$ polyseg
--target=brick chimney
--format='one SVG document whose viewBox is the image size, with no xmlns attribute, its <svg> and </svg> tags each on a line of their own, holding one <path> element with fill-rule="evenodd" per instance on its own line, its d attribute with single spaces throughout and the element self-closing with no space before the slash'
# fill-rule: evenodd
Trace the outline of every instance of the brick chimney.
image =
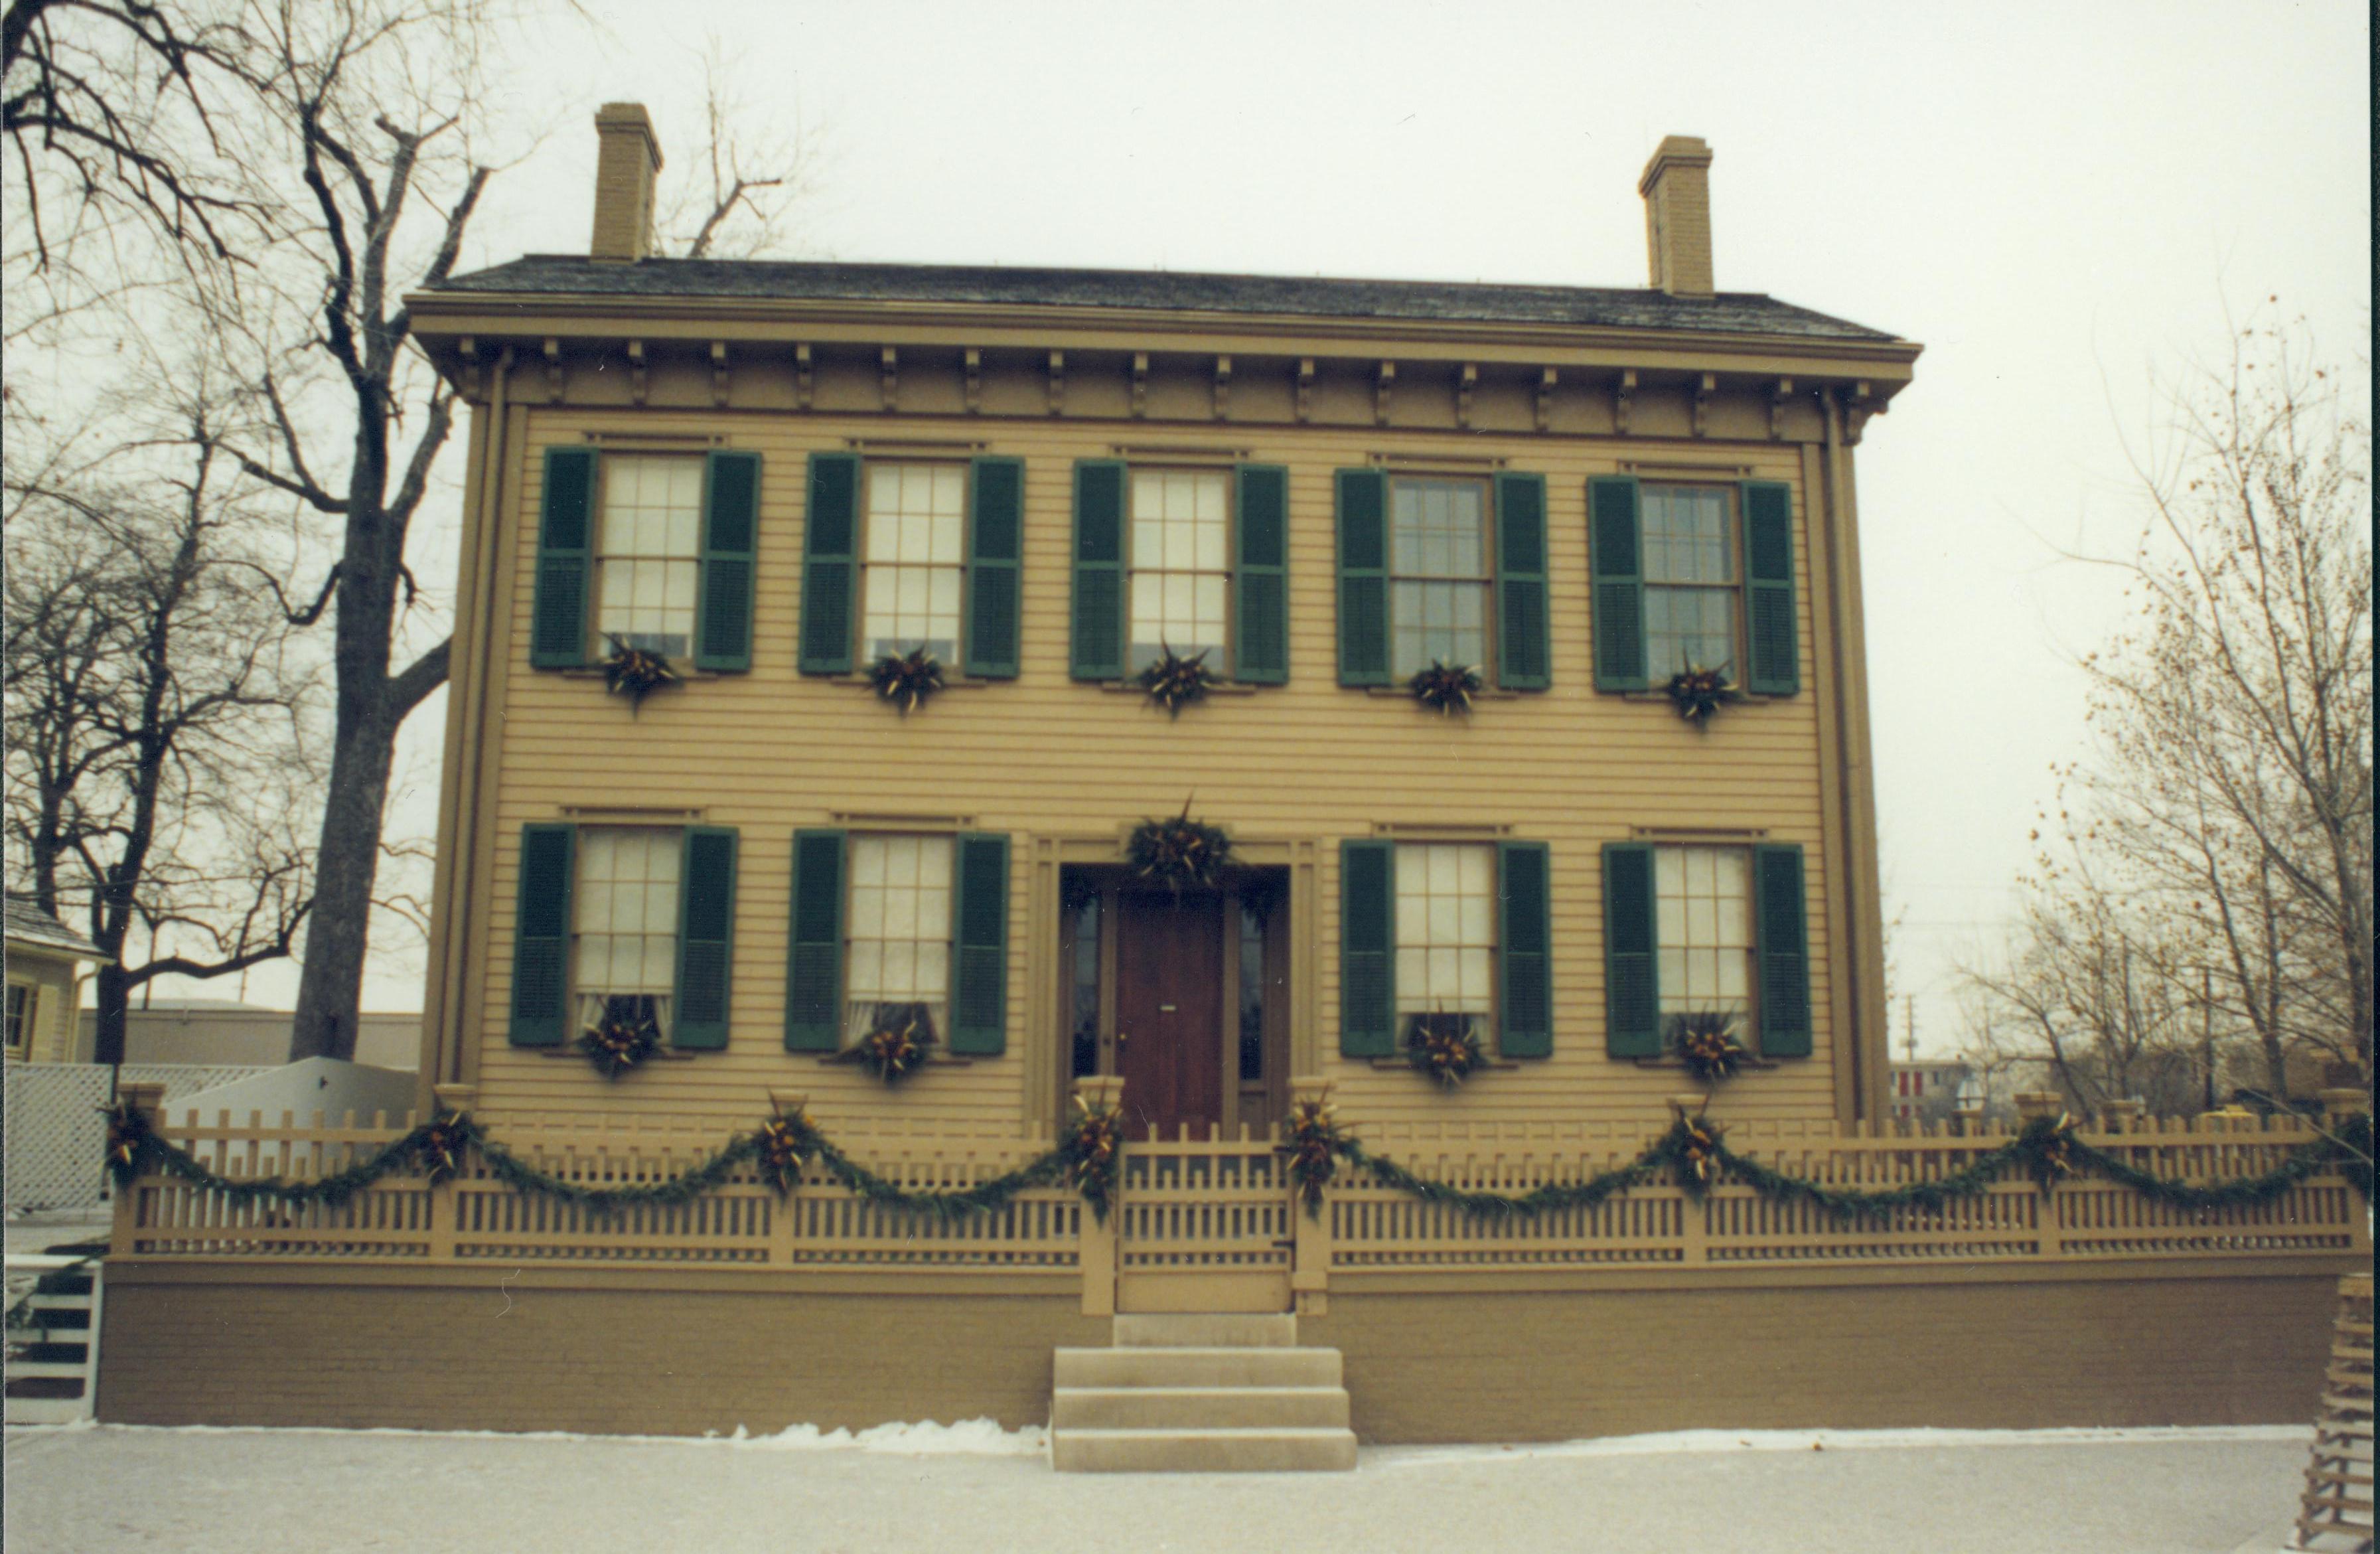
<svg viewBox="0 0 2380 1554">
<path fill-rule="evenodd" d="M 635 261 L 653 253 L 655 179 L 663 161 L 648 112 L 640 103 L 604 103 L 595 115 L 599 149 L 590 254 L 596 260 Z"/>
<path fill-rule="evenodd" d="M 1651 286 L 1674 296 L 1710 297 L 1714 290 L 1707 170 L 1713 155 L 1706 141 L 1697 137 L 1665 137 L 1646 165 L 1638 188 L 1645 201 Z"/>
</svg>

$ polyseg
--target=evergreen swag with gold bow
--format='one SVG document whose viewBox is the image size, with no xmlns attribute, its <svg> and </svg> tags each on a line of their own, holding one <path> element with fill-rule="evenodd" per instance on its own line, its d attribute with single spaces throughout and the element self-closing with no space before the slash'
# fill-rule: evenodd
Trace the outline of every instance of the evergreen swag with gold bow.
<svg viewBox="0 0 2380 1554">
<path fill-rule="evenodd" d="M 612 650 L 603 665 L 608 692 L 628 698 L 634 716 L 644 698 L 657 689 L 682 683 L 682 677 L 662 654 L 633 646 L 617 634 L 605 634 Z"/>
<path fill-rule="evenodd" d="M 1166 819 L 1145 819 L 1128 837 L 1127 860 L 1140 879 L 1169 885 L 1177 893 L 1185 887 L 1213 888 L 1232 860 L 1232 844 L 1225 832 L 1190 818 L 1187 799 L 1179 816 Z"/>
<path fill-rule="evenodd" d="M 1712 1086 L 1733 1075 L 1748 1055 L 1731 1033 L 1731 1017 L 1722 1012 L 1691 1012 L 1677 1018 L 1675 1047 L 1681 1059 L 1697 1080 Z"/>
<path fill-rule="evenodd" d="M 1162 647 L 1160 656 L 1141 671 L 1136 681 L 1150 701 L 1163 708 L 1171 717 L 1176 717 L 1184 707 L 1204 699 L 1215 680 L 1205 662 L 1210 650 L 1203 650 L 1186 660 L 1177 655 L 1169 644 Z"/>
<path fill-rule="evenodd" d="M 1480 1067 L 1485 1060 L 1481 1042 L 1469 1015 L 1459 1014 L 1432 1014 L 1415 1016 L 1407 1041 L 1407 1058 L 1411 1067 L 1452 1089 Z"/>
<path fill-rule="evenodd" d="M 1583 1182 L 1545 1184 L 1523 1194 L 1475 1192 L 1416 1176 L 1342 1130 L 1328 1104 L 1309 1099 L 1293 1103 L 1281 1147 L 1300 1197 L 1315 1214 L 1342 1159 L 1390 1189 L 1482 1219 L 1515 1219 L 1597 1205 L 1615 1194 L 1669 1177 L 1696 1197 L 1721 1180 L 1732 1178 L 1771 1201 L 1804 1201 L 1842 1219 L 1906 1209 L 1935 1213 L 1953 1200 L 1981 1196 L 2011 1165 L 2022 1169 L 2046 1193 L 2067 1177 L 2093 1172 L 2160 1203 L 2185 1209 L 2217 1208 L 2267 1202 L 2322 1172 L 2337 1169 L 2369 1205 L 2373 1188 L 2373 1119 L 2361 1113 L 2293 1150 L 2282 1163 L 2260 1176 L 2203 1185 L 2145 1172 L 2077 1137 L 2071 1117 L 2034 1119 L 2021 1133 L 1940 1180 L 1875 1190 L 1840 1188 L 1783 1174 L 1727 1147 L 1721 1129 L 1701 1118 L 1681 1118 L 1632 1162 Z M 148 1114 L 122 1101 L 107 1108 L 106 1169 L 120 1190 L 148 1172 L 168 1176 L 240 1202 L 341 1205 L 385 1176 L 419 1173 L 435 1184 L 459 1172 L 466 1150 L 477 1149 L 491 1177 L 524 1194 L 560 1199 L 604 1215 L 641 1205 L 689 1203 L 729 1184 L 747 1161 L 779 1193 L 792 1193 L 810 1160 L 847 1191 L 899 1211 L 944 1220 L 1002 1209 L 1019 1192 L 1061 1182 L 1076 1191 L 1103 1222 L 1113 1197 L 1123 1138 L 1114 1109 L 1088 1107 L 1077 1097 L 1076 1114 L 1056 1148 L 1002 1175 L 963 1189 L 908 1192 L 849 1159 L 797 1110 L 732 1140 L 711 1159 L 666 1181 L 620 1187 L 589 1187 L 539 1171 L 492 1139 L 466 1113 L 443 1112 L 342 1171 L 304 1182 L 223 1177 L 158 1135 Z"/>
<path fill-rule="evenodd" d="M 872 686 L 880 698 L 896 705 L 905 717 L 943 688 L 942 670 L 937 660 L 921 646 L 904 655 L 887 654 L 878 659 L 868 670 Z"/>
<path fill-rule="evenodd" d="M 1450 716 L 1457 712 L 1468 713 L 1473 709 L 1474 698 L 1483 690 L 1484 681 L 1477 670 L 1466 665 L 1449 665 L 1434 659 L 1428 667 L 1415 673 L 1407 682 L 1407 689 L 1422 706 Z"/>
<path fill-rule="evenodd" d="M 889 1086 L 895 1084 L 924 1064 L 933 1038 L 920 1028 L 920 1022 L 913 1017 L 897 1026 L 888 1025 L 870 1030 L 854 1048 L 856 1061 Z"/>
</svg>

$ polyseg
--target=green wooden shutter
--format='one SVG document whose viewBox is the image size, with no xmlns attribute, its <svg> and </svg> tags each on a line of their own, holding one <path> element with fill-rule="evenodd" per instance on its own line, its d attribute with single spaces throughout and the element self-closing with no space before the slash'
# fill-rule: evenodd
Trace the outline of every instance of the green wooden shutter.
<svg viewBox="0 0 2380 1554">
<path fill-rule="evenodd" d="M 1232 668 L 1234 677 L 1246 684 L 1284 684 L 1288 677 L 1288 624 L 1286 552 L 1288 471 L 1278 466 L 1241 465 L 1236 469 L 1238 550 L 1235 577 L 1237 632 Z"/>
<path fill-rule="evenodd" d="M 589 662 L 588 603 L 593 551 L 593 511 L 598 472 L 597 453 L 589 447 L 551 448 L 545 453 L 542 511 L 533 595 L 530 661 L 533 667 L 570 667 Z"/>
<path fill-rule="evenodd" d="M 1747 691 L 1761 695 L 1793 696 L 1799 690 L 1796 601 L 1792 545 L 1791 488 L 1782 483 L 1746 481 L 1742 488 L 1742 498 L 1746 589 L 1747 662 L 1741 680 Z"/>
<path fill-rule="evenodd" d="M 805 541 L 798 670 L 806 674 L 844 674 L 853 668 L 858 494 L 861 461 L 856 455 L 820 453 L 810 455 Z"/>
<path fill-rule="evenodd" d="M 950 1052 L 960 1055 L 998 1055 L 1005 1050 L 1008 941 L 1010 838 L 1000 833 L 961 833 L 955 838 Z"/>
<path fill-rule="evenodd" d="M 1123 546 L 1126 467 L 1121 461 L 1084 460 L 1075 466 L 1074 560 L 1071 674 L 1076 680 L 1109 681 L 1123 677 L 1125 651 Z"/>
<path fill-rule="evenodd" d="M 1803 849 L 1798 845 L 1764 844 L 1754 848 L 1756 940 L 1758 973 L 1757 1050 L 1766 1057 L 1808 1057 L 1813 1050 Z"/>
<path fill-rule="evenodd" d="M 797 830 L 794 838 L 786 1005 L 785 1045 L 788 1050 L 832 1052 L 839 1048 L 843 1020 L 842 993 L 845 833 L 839 830 Z"/>
<path fill-rule="evenodd" d="M 1013 678 L 1018 674 L 1019 650 L 1023 461 L 1014 458 L 984 457 L 972 460 L 970 470 L 972 524 L 967 562 L 965 673 L 976 678 Z"/>
<path fill-rule="evenodd" d="M 575 835 L 574 825 L 532 823 L 522 828 L 516 904 L 516 934 L 509 1039 L 516 1046 L 549 1046 L 563 1043 L 567 1032 L 568 961 Z"/>
<path fill-rule="evenodd" d="M 1548 1058 L 1552 1050 L 1550 937 L 1549 849 L 1544 843 L 1507 842 L 1498 844 L 1500 913 L 1499 947 L 1501 992 L 1498 1046 L 1504 1058 Z"/>
<path fill-rule="evenodd" d="M 688 827 L 683 852 L 675 1007 L 671 1044 L 681 1049 L 716 1050 L 727 1046 L 738 834 L 733 828 Z"/>
<path fill-rule="evenodd" d="M 1613 1057 L 1653 1057 L 1661 1053 L 1661 1037 L 1658 1002 L 1658 903 L 1653 846 L 1641 844 L 1607 844 L 1603 849 L 1607 1026 L 1607 1050 Z"/>
<path fill-rule="evenodd" d="M 1495 680 L 1502 688 L 1542 689 L 1550 685 L 1546 528 L 1547 482 L 1542 474 L 1501 473 L 1495 478 L 1498 603 L 1500 651 Z"/>
<path fill-rule="evenodd" d="M 695 668 L 719 672 L 742 672 L 750 670 L 754 575 L 760 457 L 757 453 L 713 451 L 706 459 L 703 543 Z"/>
<path fill-rule="evenodd" d="M 1395 987 L 1395 856 L 1391 841 L 1350 841 L 1342 842 L 1342 975 L 1341 1051 L 1345 1057 L 1391 1056 L 1396 1050 Z"/>
<path fill-rule="evenodd" d="M 1644 619 L 1638 481 L 1633 477 L 1599 477 L 1589 482 L 1592 604 L 1596 687 L 1601 691 L 1628 691 L 1646 688 L 1646 651 Z"/>
<path fill-rule="evenodd" d="M 1388 480 L 1384 471 L 1369 468 L 1349 468 L 1335 472 L 1339 577 L 1339 680 L 1345 686 L 1384 686 L 1390 683 Z"/>
</svg>

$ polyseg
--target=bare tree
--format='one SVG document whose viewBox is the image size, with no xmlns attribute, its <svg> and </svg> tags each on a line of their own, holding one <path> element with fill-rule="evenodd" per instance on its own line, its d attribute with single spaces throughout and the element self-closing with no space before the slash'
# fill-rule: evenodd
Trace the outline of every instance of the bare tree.
<svg viewBox="0 0 2380 1554">
<path fill-rule="evenodd" d="M 219 434 L 198 411 L 178 448 L 111 447 L 102 458 L 77 459 L 71 445 L 28 456 L 38 430 L 19 415 L 9 425 L 6 497 L 6 820 L 12 883 L 47 911 L 79 916 L 103 957 L 96 978 L 99 1062 L 121 1062 L 129 995 L 162 975 L 210 979 L 289 954 L 309 908 L 312 877 L 305 845 L 311 779 L 301 734 L 305 673 L 285 651 L 290 627 L 253 584 L 263 561 L 255 512 L 231 486 Z"/>
<path fill-rule="evenodd" d="M 681 181 L 665 200 L 659 225 L 664 245 L 685 258 L 746 258 L 782 252 L 788 247 L 790 218 L 796 208 L 815 196 L 823 167 L 822 132 L 802 121 L 795 105 L 789 124 L 756 100 L 723 41 L 713 35 L 701 56 L 702 89 L 701 148 L 691 177 Z"/>
</svg>

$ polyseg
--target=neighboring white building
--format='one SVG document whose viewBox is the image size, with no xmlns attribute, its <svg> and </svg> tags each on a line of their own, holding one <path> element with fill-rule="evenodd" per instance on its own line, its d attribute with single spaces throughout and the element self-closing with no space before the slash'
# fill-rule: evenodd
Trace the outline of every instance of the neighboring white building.
<svg viewBox="0 0 2380 1554">
<path fill-rule="evenodd" d="M 128 1011 L 125 1060 L 128 1063 L 273 1066 L 288 1062 L 293 1016 L 290 1011 L 268 1009 L 229 1000 L 160 998 Z M 412 1012 L 361 1014 L 354 1062 L 410 1072 L 419 1068 L 420 1014 Z M 89 1061 L 95 1045 L 96 1011 L 83 1010 L 71 1061 Z"/>
<path fill-rule="evenodd" d="M 1891 1062 L 1888 1075 L 1888 1104 L 1894 1120 L 1912 1120 L 1947 1115 L 1950 1109 L 1968 1099 L 1982 1100 L 1981 1087 L 1967 1061 L 1953 1059 L 1903 1059 Z"/>
</svg>

